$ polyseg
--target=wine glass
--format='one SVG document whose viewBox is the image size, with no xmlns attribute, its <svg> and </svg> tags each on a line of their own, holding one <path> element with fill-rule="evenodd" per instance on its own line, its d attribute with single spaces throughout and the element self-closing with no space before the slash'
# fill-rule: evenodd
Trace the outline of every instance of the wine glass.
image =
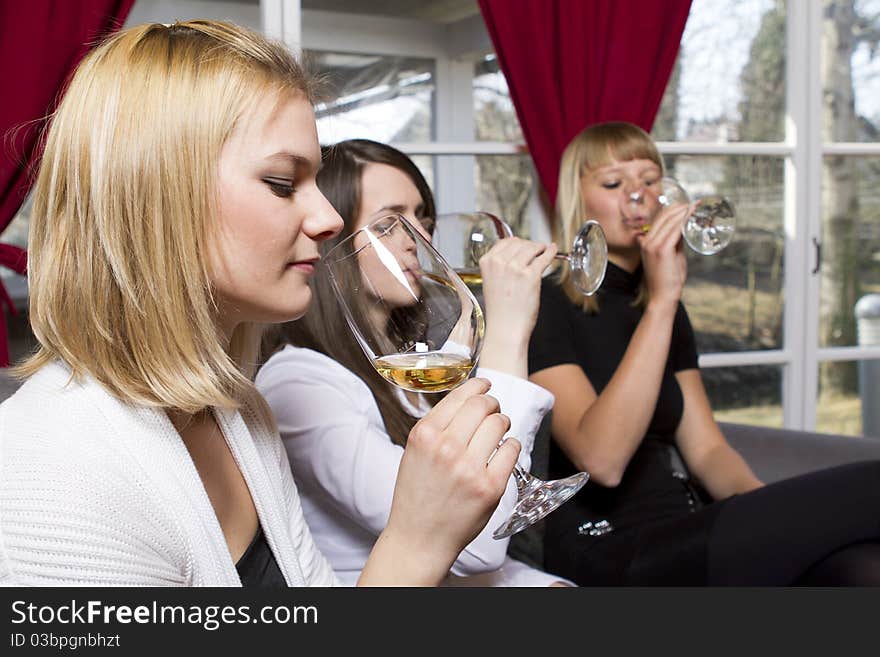
<svg viewBox="0 0 880 657">
<path fill-rule="evenodd" d="M 497 216 L 485 212 L 439 214 L 436 219 L 432 242 L 436 249 L 442 253 L 465 283 L 474 286 L 483 284 L 479 266 L 479 260 L 498 240 L 513 236 L 513 232 L 509 225 Z M 582 294 L 590 296 L 596 292 L 603 281 L 607 265 L 607 246 L 604 234 L 597 221 L 588 220 L 576 235 L 569 253 L 557 253 L 554 258 L 568 261 L 572 271 L 572 281 Z"/>
<path fill-rule="evenodd" d="M 479 358 L 485 327 L 484 316 L 477 300 L 464 282 L 431 244 L 429 235 L 398 213 L 380 217 L 334 246 L 322 259 L 322 265 L 327 267 L 331 283 L 346 320 L 367 357 L 379 374 L 392 384 L 408 391 L 427 393 L 451 390 L 467 379 Z M 519 496 L 511 516 L 492 535 L 497 539 L 507 537 L 531 525 L 566 501 L 586 483 L 589 475 L 582 473 L 560 480 L 545 482 L 532 476 L 517 464 L 513 472 Z"/>
<path fill-rule="evenodd" d="M 713 255 L 724 249 L 732 240 L 735 230 L 735 212 L 732 203 L 721 195 L 708 195 L 698 198 L 694 211 L 690 213 L 682 226 L 682 234 L 687 244 L 696 252 L 703 255 Z M 635 208 L 651 198 L 655 199 L 659 206 L 669 206 L 677 204 L 690 204 L 690 197 L 681 185 L 672 177 L 663 177 L 657 184 L 630 194 L 628 201 Z M 641 229 L 646 233 L 650 228 L 650 221 L 640 224 Z"/>
</svg>

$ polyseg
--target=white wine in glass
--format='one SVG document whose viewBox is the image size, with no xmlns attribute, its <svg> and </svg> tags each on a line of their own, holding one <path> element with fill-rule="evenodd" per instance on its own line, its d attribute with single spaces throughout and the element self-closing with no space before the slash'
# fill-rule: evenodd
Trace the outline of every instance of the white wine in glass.
<svg viewBox="0 0 880 657">
<path fill-rule="evenodd" d="M 338 243 L 322 259 L 347 322 L 368 359 L 379 374 L 394 385 L 406 390 L 423 393 L 450 391 L 468 378 L 480 354 L 485 327 L 483 313 L 472 292 L 430 242 L 430 236 L 400 215 L 382 216 Z M 492 535 L 498 539 L 512 535 L 537 521 L 566 501 L 586 483 L 588 474 L 579 473 L 565 479 L 546 482 L 535 478 L 516 464 L 513 475 L 517 484 L 518 498 L 512 514 Z"/>
<path fill-rule="evenodd" d="M 499 217 L 487 212 L 460 213 L 443 213 L 436 218 L 432 243 L 449 262 L 462 280 L 470 287 L 479 287 L 483 281 L 478 262 L 497 241 L 514 236 L 511 227 Z M 590 220 L 586 222 L 575 238 L 568 253 L 557 253 L 555 259 L 568 261 L 572 271 L 572 281 L 582 294 L 589 296 L 595 293 L 603 281 L 607 264 L 607 246 L 603 232 L 597 221 Z"/>
<path fill-rule="evenodd" d="M 419 392 L 438 392 L 452 389 L 467 379 L 474 366 L 474 362 L 470 358 L 437 351 L 418 353 L 392 354 L 374 359 L 372 363 L 377 372 L 384 378 L 393 384 L 410 391 Z"/>
</svg>

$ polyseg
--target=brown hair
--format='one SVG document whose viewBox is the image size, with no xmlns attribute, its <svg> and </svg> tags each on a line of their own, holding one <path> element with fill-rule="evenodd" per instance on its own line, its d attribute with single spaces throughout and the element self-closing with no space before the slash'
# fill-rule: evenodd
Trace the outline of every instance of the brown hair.
<svg viewBox="0 0 880 657">
<path fill-rule="evenodd" d="M 581 179 L 586 172 L 609 164 L 613 161 L 627 161 L 637 159 L 651 160 L 660 167 L 661 171 L 665 170 L 663 159 L 650 135 L 638 126 L 625 122 L 607 122 L 591 125 L 582 131 L 568 144 L 561 158 L 556 206 L 557 210 L 557 220 L 554 229 L 554 238 L 561 251 L 568 252 L 576 234 L 588 217 L 584 206 L 581 188 Z M 588 312 L 598 312 L 598 300 L 596 296 L 585 296 L 574 286 L 569 265 L 563 261 L 558 268 L 557 279 L 566 295 L 574 304 L 582 306 Z M 643 304 L 647 301 L 646 290 L 642 285 L 636 302 Z"/>
<path fill-rule="evenodd" d="M 366 383 L 375 398 L 388 434 L 394 443 L 404 445 L 408 435 L 417 419 L 408 413 L 399 401 L 396 389 L 377 374 L 350 330 L 337 301 L 326 269 L 320 267 L 311 281 L 313 300 L 307 313 L 300 319 L 269 330 L 264 341 L 264 354 L 268 355 L 288 343 L 320 352 L 332 358 L 354 373 Z M 417 188 L 422 200 L 422 218 L 433 219 L 436 215 L 433 195 L 424 177 L 409 157 L 391 146 L 364 139 L 353 139 L 322 149 L 323 165 L 317 176 L 318 186 L 343 219 L 344 227 L 339 235 L 320 244 L 321 253 L 325 254 L 351 234 L 358 218 L 361 201 L 361 181 L 364 168 L 371 163 L 387 164 L 405 173 Z M 391 324 L 406 325 L 393 315 Z M 354 285 L 357 281 L 341 281 L 342 285 Z M 410 309 L 400 309 L 394 313 L 409 313 Z"/>
</svg>

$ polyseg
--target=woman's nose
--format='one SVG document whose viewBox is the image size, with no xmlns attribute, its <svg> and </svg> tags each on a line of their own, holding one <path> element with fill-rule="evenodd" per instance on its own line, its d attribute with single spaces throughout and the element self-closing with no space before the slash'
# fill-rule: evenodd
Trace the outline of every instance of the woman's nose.
<svg viewBox="0 0 880 657">
<path fill-rule="evenodd" d="M 314 202 L 314 206 L 303 228 L 313 240 L 322 241 L 334 237 L 342 230 L 344 223 L 340 215 L 317 187 Z"/>
<path fill-rule="evenodd" d="M 637 204 L 643 202 L 645 194 L 645 188 L 641 185 L 632 185 L 624 188 L 625 198 L 626 202 Z"/>
</svg>

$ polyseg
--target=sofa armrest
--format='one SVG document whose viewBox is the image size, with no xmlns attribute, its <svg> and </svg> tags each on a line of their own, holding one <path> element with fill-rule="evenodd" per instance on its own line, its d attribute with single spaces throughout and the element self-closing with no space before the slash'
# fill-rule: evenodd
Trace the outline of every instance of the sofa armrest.
<svg viewBox="0 0 880 657">
<path fill-rule="evenodd" d="M 880 459 L 880 438 L 857 437 L 726 423 L 720 423 L 721 430 L 730 443 L 743 457 L 761 480 L 767 483 L 821 469 L 852 462 L 876 459 Z"/>
</svg>

